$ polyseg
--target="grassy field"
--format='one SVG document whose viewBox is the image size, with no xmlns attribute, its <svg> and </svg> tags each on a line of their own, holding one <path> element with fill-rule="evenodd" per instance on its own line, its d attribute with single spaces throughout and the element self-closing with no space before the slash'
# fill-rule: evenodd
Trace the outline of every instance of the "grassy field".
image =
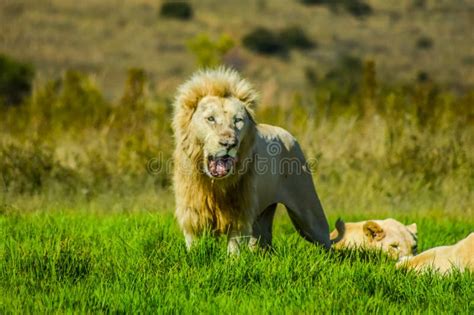
<svg viewBox="0 0 474 315">
<path fill-rule="evenodd" d="M 329 253 L 302 240 L 295 232 L 285 217 L 279 217 L 276 225 L 275 252 L 271 254 L 243 252 L 240 257 L 228 257 L 224 240 L 215 241 L 205 237 L 191 253 L 186 252 L 184 242 L 171 215 L 147 212 L 132 214 L 96 215 L 73 212 L 62 212 L 53 214 L 12 215 L 0 218 L 0 297 L 0 312 L 39 313 L 64 312 L 227 313 L 337 313 L 341 312 L 400 313 L 444 313 L 471 314 L 474 310 L 473 274 L 456 274 L 443 278 L 430 274 L 421 276 L 394 269 L 394 262 L 376 253 L 350 252 Z M 418 219 L 421 249 L 445 243 L 447 235 L 453 239 L 463 238 L 472 228 L 472 221 L 425 218 Z"/>
</svg>

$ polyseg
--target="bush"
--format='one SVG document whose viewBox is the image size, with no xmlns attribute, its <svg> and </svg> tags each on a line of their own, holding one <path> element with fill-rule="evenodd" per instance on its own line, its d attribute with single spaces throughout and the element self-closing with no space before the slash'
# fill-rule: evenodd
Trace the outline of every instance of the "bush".
<svg viewBox="0 0 474 315">
<path fill-rule="evenodd" d="M 305 79 L 308 84 L 313 87 L 317 84 L 319 80 L 318 75 L 315 68 L 311 66 L 306 66 L 304 69 L 304 73 Z"/>
<path fill-rule="evenodd" d="M 300 2 L 306 5 L 327 5 L 332 11 L 336 11 L 343 10 L 358 18 L 362 18 L 369 15 L 373 13 L 372 7 L 368 4 L 360 0 L 300 0 Z"/>
<path fill-rule="evenodd" d="M 86 75 L 77 71 L 70 70 L 65 73 L 64 77 L 60 83 L 60 87 L 58 101 L 55 105 L 54 111 L 57 118 L 63 118 L 64 128 L 74 126 L 79 127 L 84 125 L 84 123 L 95 125 L 101 124 L 108 116 L 110 111 L 108 104 L 92 79 Z"/>
<path fill-rule="evenodd" d="M 416 43 L 416 47 L 420 49 L 429 49 L 433 47 L 433 41 L 430 37 L 424 36 L 423 36 L 419 38 L 418 39 Z"/>
<path fill-rule="evenodd" d="M 339 57 L 337 66 L 335 67 L 326 74 L 324 79 L 320 84 L 320 88 L 325 88 L 333 93 L 332 97 L 343 99 L 349 99 L 355 92 L 359 90 L 364 68 L 362 60 L 357 57 L 349 55 L 343 55 Z"/>
<path fill-rule="evenodd" d="M 191 6 L 191 5 L 186 2 L 182 1 L 174 1 L 172 2 L 167 2 L 163 3 L 161 7 L 160 14 L 161 16 L 169 18 L 173 18 L 183 20 L 188 20 L 192 18 L 193 16 L 193 10 Z"/>
<path fill-rule="evenodd" d="M 300 0 L 301 3 L 307 5 L 320 5 L 327 4 L 329 0 Z"/>
<path fill-rule="evenodd" d="M 147 76 L 144 70 L 140 68 L 130 68 L 127 72 L 127 78 L 124 90 L 124 92 L 120 101 L 120 104 L 125 107 L 129 107 L 129 109 L 136 110 L 138 107 L 143 106 L 145 98 L 145 93 L 147 78 Z"/>
<path fill-rule="evenodd" d="M 281 30 L 276 34 L 270 30 L 262 27 L 258 27 L 252 31 L 243 38 L 243 44 L 250 50 L 263 54 L 280 54 L 285 53 L 289 50 L 294 48 L 297 49 L 308 49 L 316 46 L 308 37 L 303 30 L 303 29 L 297 26 L 289 26 Z"/>
<path fill-rule="evenodd" d="M 29 64 L 16 61 L 4 55 L 0 55 L 0 105 L 4 104 L 7 105 L 17 105 L 21 103 L 26 96 L 30 94 L 32 87 L 32 81 L 34 77 L 34 72 L 33 67 Z"/>
<path fill-rule="evenodd" d="M 72 170 L 63 166 L 54 158 L 52 149 L 38 144 L 26 143 L 28 144 L 0 144 L 0 170 L 2 170 L 0 178 L 6 191 L 20 193 L 37 193 L 50 188 L 55 185 L 66 191 L 72 192 L 83 184 L 78 175 Z"/>
<path fill-rule="evenodd" d="M 206 34 L 200 34 L 187 42 L 187 48 L 196 56 L 197 62 L 200 67 L 214 67 L 222 63 L 222 59 L 225 54 L 234 46 L 234 42 L 230 36 L 226 35 L 221 35 L 219 39 L 215 41 L 211 40 Z"/>
<path fill-rule="evenodd" d="M 426 0 L 413 0 L 412 7 L 415 9 L 425 9 L 427 4 L 426 5 Z"/>
<path fill-rule="evenodd" d="M 281 43 L 279 37 L 275 35 L 272 31 L 262 27 L 258 27 L 246 35 L 244 37 L 242 41 L 244 46 L 250 50 L 258 53 L 265 54 L 277 54 L 282 53 L 286 51 L 286 47 Z"/>
<path fill-rule="evenodd" d="M 313 48 L 315 45 L 307 36 L 303 30 L 303 29 L 297 26 L 291 26 L 283 29 L 279 32 L 279 37 L 281 41 L 289 48 L 293 48 L 306 49 Z"/>
<path fill-rule="evenodd" d="M 364 2 L 360 1 L 346 0 L 347 1 L 343 1 L 343 5 L 346 11 L 356 17 L 361 18 L 369 15 L 372 14 L 372 10 L 371 6 Z"/>
<path fill-rule="evenodd" d="M 428 73 L 424 71 L 419 71 L 417 74 L 417 81 L 421 83 L 428 82 L 430 78 Z"/>
<path fill-rule="evenodd" d="M 110 116 L 110 106 L 104 98 L 93 80 L 85 74 L 75 71 L 70 70 L 65 72 L 64 76 L 60 79 L 49 82 L 44 86 L 35 90 L 29 108 L 32 121 L 41 125 L 42 132 L 57 130 L 82 129 L 90 125 L 96 126 L 102 124 Z"/>
</svg>

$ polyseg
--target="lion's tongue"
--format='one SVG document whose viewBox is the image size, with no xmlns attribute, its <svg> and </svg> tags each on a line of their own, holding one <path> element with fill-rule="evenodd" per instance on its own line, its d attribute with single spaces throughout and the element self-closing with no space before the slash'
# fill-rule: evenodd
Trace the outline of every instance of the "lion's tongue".
<svg viewBox="0 0 474 315">
<path fill-rule="evenodd" d="M 220 159 L 211 160 L 209 164 L 209 168 L 210 172 L 213 176 L 220 177 L 227 175 L 227 173 L 231 170 L 233 163 L 232 159 L 230 158 L 218 158 Z"/>
<path fill-rule="evenodd" d="M 228 171 L 226 165 L 227 164 L 225 160 L 221 159 L 219 159 L 216 163 L 216 172 L 218 176 L 224 176 L 226 175 Z"/>
</svg>

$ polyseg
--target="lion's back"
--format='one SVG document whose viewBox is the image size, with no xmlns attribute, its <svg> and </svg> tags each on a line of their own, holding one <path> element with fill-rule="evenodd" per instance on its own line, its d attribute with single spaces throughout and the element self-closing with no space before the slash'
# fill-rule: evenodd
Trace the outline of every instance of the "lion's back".
<svg viewBox="0 0 474 315">
<path fill-rule="evenodd" d="M 287 151 L 291 151 L 295 146 L 297 142 L 294 136 L 289 132 L 285 129 L 277 126 L 265 124 L 257 124 L 257 131 L 260 138 L 264 140 L 264 142 L 270 145 L 275 142 L 283 145 Z"/>
</svg>

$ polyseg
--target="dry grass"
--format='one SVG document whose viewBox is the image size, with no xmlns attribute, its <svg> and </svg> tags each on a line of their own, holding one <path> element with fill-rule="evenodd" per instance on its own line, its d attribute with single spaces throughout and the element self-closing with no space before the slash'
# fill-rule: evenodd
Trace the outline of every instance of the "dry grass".
<svg viewBox="0 0 474 315">
<path fill-rule="evenodd" d="M 287 107 L 260 107 L 257 112 L 258 121 L 282 126 L 292 132 L 300 142 L 307 157 L 312 159 L 318 191 L 329 216 L 334 217 L 363 212 L 366 216 L 391 216 L 422 215 L 444 217 L 474 216 L 473 170 L 474 166 L 473 93 L 457 96 L 429 84 L 415 85 L 401 89 L 375 89 L 371 99 L 365 91 L 370 88 L 364 84 L 349 97 L 320 99 L 321 95 L 338 95 L 339 87 L 308 91 L 316 95 L 315 100 L 305 100 L 296 95 Z M 0 118 L 0 184 L 4 193 L 0 202 L 8 207 L 0 212 L 46 210 L 68 208 L 103 212 L 151 210 L 155 211 L 172 210 L 173 203 L 170 184 L 171 156 L 173 145 L 170 124 L 171 108 L 170 99 L 151 97 L 146 93 L 146 82 L 133 70 L 122 99 L 115 102 L 106 101 L 92 79 L 76 72 L 69 72 L 60 80 L 36 89 L 31 99 L 21 106 L 8 108 Z"/>
</svg>

